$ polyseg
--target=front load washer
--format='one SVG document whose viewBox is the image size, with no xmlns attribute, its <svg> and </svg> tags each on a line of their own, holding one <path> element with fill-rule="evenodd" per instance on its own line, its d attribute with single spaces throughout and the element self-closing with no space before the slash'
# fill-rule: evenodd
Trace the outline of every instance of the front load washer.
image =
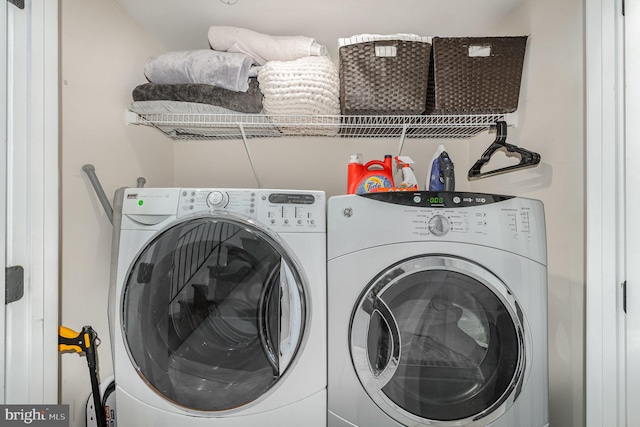
<svg viewBox="0 0 640 427">
<path fill-rule="evenodd" d="M 109 308 L 119 427 L 180 427 L 326 426 L 326 250 L 325 193 L 318 191 L 182 188 L 130 188 L 117 191 L 114 204 L 114 254 Z"/>
<path fill-rule="evenodd" d="M 546 237 L 543 206 L 540 201 L 515 197 L 459 192 L 392 192 L 331 197 L 328 203 L 328 337 L 329 341 L 328 426 L 335 427 L 461 426 L 468 427 L 548 427 L 547 299 Z"/>
</svg>

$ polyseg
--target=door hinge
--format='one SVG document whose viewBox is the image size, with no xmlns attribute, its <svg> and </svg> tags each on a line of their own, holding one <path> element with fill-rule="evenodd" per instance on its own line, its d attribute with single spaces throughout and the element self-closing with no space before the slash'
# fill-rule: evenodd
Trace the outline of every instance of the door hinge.
<svg viewBox="0 0 640 427">
<path fill-rule="evenodd" d="M 625 280 L 621 285 L 622 288 L 623 310 L 626 315 L 627 312 L 627 283 Z"/>
<path fill-rule="evenodd" d="M 24 270 L 22 266 L 12 266 L 10 267 L 6 267 L 5 272 L 5 305 L 19 300 L 24 296 Z"/>
<path fill-rule="evenodd" d="M 25 4 L 24 0 L 9 0 L 7 1 L 13 4 L 20 9 L 24 9 L 25 5 Z"/>
</svg>

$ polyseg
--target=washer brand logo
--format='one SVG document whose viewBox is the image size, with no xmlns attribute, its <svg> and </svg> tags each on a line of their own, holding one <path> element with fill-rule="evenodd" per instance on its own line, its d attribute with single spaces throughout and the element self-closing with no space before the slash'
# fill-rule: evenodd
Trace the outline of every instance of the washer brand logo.
<svg viewBox="0 0 640 427">
<path fill-rule="evenodd" d="M 135 194 L 129 194 L 127 195 L 127 199 L 136 199 L 138 198 L 138 194 L 137 193 Z"/>
<path fill-rule="evenodd" d="M 69 427 L 69 405 L 0 405 L 0 427 L 8 427 L 22 425 L 32 425 L 40 427 Z"/>
</svg>

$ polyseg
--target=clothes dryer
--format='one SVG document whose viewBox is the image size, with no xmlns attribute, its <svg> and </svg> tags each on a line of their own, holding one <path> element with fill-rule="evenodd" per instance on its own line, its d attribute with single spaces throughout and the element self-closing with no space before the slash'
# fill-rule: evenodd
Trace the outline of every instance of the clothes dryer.
<svg viewBox="0 0 640 427">
<path fill-rule="evenodd" d="M 180 188 L 131 188 L 117 191 L 114 205 L 114 248 L 109 309 L 119 427 L 236 427 L 304 425 L 326 427 L 326 249 L 325 194 L 318 191 Z"/>
<path fill-rule="evenodd" d="M 543 203 L 532 199 L 484 194 L 453 192 L 395 192 L 332 197 L 328 204 L 329 404 L 328 426 L 335 427 L 461 426 L 468 427 L 548 427 L 547 302 L 546 238 Z"/>
</svg>

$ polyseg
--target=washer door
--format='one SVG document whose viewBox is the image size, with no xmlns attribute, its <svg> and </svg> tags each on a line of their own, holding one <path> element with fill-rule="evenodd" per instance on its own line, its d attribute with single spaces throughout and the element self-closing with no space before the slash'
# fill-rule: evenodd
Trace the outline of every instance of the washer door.
<svg viewBox="0 0 640 427">
<path fill-rule="evenodd" d="M 505 285 L 494 275 L 478 265 L 462 259 L 446 256 L 425 256 L 406 260 L 383 271 L 366 288 L 353 314 L 350 339 L 352 359 L 359 379 L 369 395 L 384 412 L 403 425 L 444 426 L 485 425 L 502 415 L 516 398 L 526 378 L 527 355 L 530 351 L 528 329 L 517 303 Z"/>
<path fill-rule="evenodd" d="M 123 294 L 122 317 L 123 333 L 131 360 L 141 376 L 155 391 L 176 404 L 195 411 L 222 411 L 240 407 L 256 400 L 273 388 L 293 362 L 301 343 L 307 317 L 304 276 L 277 236 L 251 223 L 224 214 L 219 216 L 195 217 L 174 225 L 162 232 L 145 247 L 131 267 Z"/>
</svg>

